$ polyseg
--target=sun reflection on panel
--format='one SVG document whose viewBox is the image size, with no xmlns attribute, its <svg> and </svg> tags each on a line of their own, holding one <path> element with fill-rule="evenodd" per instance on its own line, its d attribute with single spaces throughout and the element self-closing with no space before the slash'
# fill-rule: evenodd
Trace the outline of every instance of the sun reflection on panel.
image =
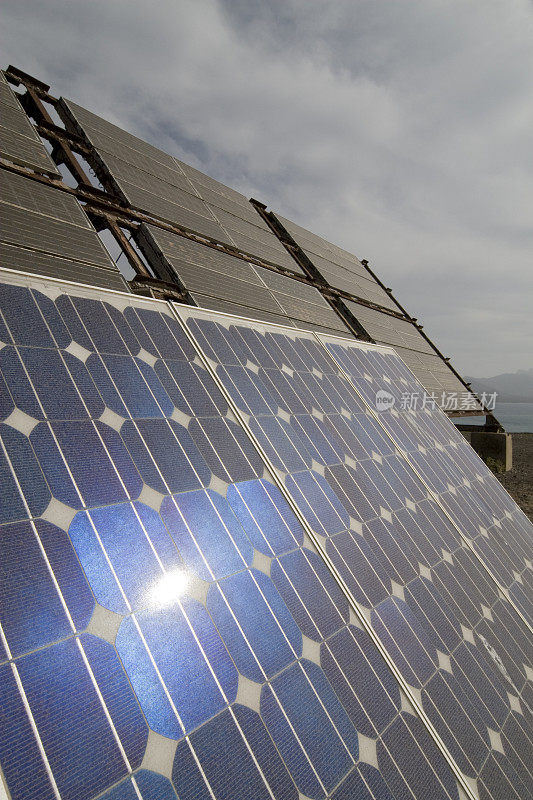
<svg viewBox="0 0 533 800">
<path fill-rule="evenodd" d="M 190 579 L 188 574 L 183 569 L 179 569 L 163 574 L 152 586 L 149 591 L 149 602 L 152 607 L 157 608 L 164 608 L 170 606 L 180 598 L 185 592 L 189 584 Z"/>
</svg>

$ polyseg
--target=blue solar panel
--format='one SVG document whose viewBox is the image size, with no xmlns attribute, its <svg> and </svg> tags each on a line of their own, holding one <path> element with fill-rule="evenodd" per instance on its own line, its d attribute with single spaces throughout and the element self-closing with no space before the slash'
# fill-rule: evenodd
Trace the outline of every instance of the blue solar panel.
<svg viewBox="0 0 533 800">
<path fill-rule="evenodd" d="M 523 753 L 522 730 L 531 731 L 527 719 L 533 643 L 528 629 L 483 568 L 448 515 L 451 503 L 440 505 L 439 488 L 455 498 L 464 487 L 471 501 L 466 514 L 476 507 L 476 523 L 490 526 L 496 514 L 496 497 L 504 498 L 493 534 L 479 533 L 494 558 L 498 552 L 500 569 L 522 571 L 514 583 L 524 589 L 531 562 L 525 561 L 526 537 L 517 540 L 517 549 L 501 543 L 502 531 L 511 519 L 526 532 L 525 518 L 443 414 L 376 413 L 376 391 L 389 391 L 401 409 L 403 391 L 422 391 L 398 357 L 386 349 L 320 336 L 345 371 L 326 355 L 323 345 L 312 334 L 184 309 L 180 313 L 251 432 L 274 467 L 285 492 L 315 535 L 406 682 L 419 692 L 419 702 L 461 769 L 489 797 L 498 797 L 498 783 L 516 756 L 520 762 L 515 789 L 518 796 L 529 796 L 530 762 L 512 754 Z M 313 619 L 313 601 L 308 599 L 302 609 L 292 608 L 284 576 L 270 572 L 306 636 L 335 634 L 335 619 L 325 617 L 326 603 L 317 600 L 320 621 Z M 493 784 L 482 773 L 497 743 L 505 741 L 491 769 Z M 414 469 L 409 457 L 415 450 L 424 457 L 425 471 Z M 522 713 L 520 730 L 506 735 L 519 705 Z M 467 646 L 475 651 L 467 669 L 459 665 Z M 502 703 L 499 717 L 488 716 L 487 705 Z M 231 368 L 247 371 L 247 379 L 233 380 Z M 264 398 L 270 414 L 260 409 L 257 393 Z M 254 388 L 243 393 L 242 387 L 252 382 Z M 492 701 L 485 686 L 494 686 Z"/>
<path fill-rule="evenodd" d="M 436 797 L 459 799 L 455 777 L 402 698 L 389 670 L 349 609 L 349 604 L 240 425 L 229 414 L 226 402 L 166 303 L 37 281 L 35 288 L 20 279 L 1 292 L 3 417 L 1 425 L 2 467 L 0 654 L 0 763 L 12 800 L 84 799 L 217 800 L 328 798 L 364 797 L 426 800 L 428 786 Z M 262 334 L 246 329 L 231 378 L 249 405 L 261 403 L 260 418 L 269 421 L 274 406 L 256 382 L 259 370 L 278 369 L 284 337 L 262 344 Z M 304 454 L 304 470 L 292 477 L 330 539 L 350 517 L 339 499 L 322 509 L 322 496 L 334 501 L 334 491 L 324 476 L 334 455 L 320 436 L 315 455 Z M 332 373 L 326 389 L 317 374 L 329 363 L 319 346 L 291 344 L 289 370 L 308 371 L 302 383 L 321 415 L 342 399 L 344 409 L 362 405 Z M 300 434 L 291 432 L 289 407 L 283 402 L 282 427 L 298 444 L 318 432 L 304 419 Z M 233 354 L 231 335 L 216 338 L 217 325 L 207 333 L 212 352 Z M 522 752 L 523 740 L 512 727 L 502 733 Z M 260 362 L 250 360 L 261 343 Z M 376 592 L 373 574 L 367 591 Z"/>
</svg>

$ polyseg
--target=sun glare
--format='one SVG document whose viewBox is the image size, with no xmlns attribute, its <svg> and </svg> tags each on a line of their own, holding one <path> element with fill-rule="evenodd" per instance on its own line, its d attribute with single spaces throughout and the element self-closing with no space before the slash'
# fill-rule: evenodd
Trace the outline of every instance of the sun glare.
<svg viewBox="0 0 533 800">
<path fill-rule="evenodd" d="M 166 607 L 172 604 L 182 596 L 186 590 L 190 579 L 184 570 L 175 570 L 165 574 L 153 585 L 150 591 L 150 597 L 151 605 L 160 608 Z"/>
</svg>

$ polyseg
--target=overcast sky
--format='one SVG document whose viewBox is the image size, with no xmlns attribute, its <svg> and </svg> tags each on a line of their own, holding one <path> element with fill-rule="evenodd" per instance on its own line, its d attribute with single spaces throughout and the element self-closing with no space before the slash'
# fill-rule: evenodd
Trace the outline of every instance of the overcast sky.
<svg viewBox="0 0 533 800">
<path fill-rule="evenodd" d="M 70 0 L 3 0 L 3 59 L 51 83 L 52 92 L 68 97 L 238 189 L 369 261 L 373 267 L 461 372 L 482 377 L 533 366 L 533 4 L 527 0 L 163 0 Z"/>
</svg>

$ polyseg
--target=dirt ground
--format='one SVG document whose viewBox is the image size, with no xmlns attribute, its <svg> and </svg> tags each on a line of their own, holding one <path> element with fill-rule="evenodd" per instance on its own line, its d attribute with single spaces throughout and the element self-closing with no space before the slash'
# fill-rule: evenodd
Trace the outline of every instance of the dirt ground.
<svg viewBox="0 0 533 800">
<path fill-rule="evenodd" d="M 512 435 L 513 447 L 513 469 L 508 472 L 497 476 L 503 485 L 533 522 L 533 433 L 517 433 Z"/>
</svg>

